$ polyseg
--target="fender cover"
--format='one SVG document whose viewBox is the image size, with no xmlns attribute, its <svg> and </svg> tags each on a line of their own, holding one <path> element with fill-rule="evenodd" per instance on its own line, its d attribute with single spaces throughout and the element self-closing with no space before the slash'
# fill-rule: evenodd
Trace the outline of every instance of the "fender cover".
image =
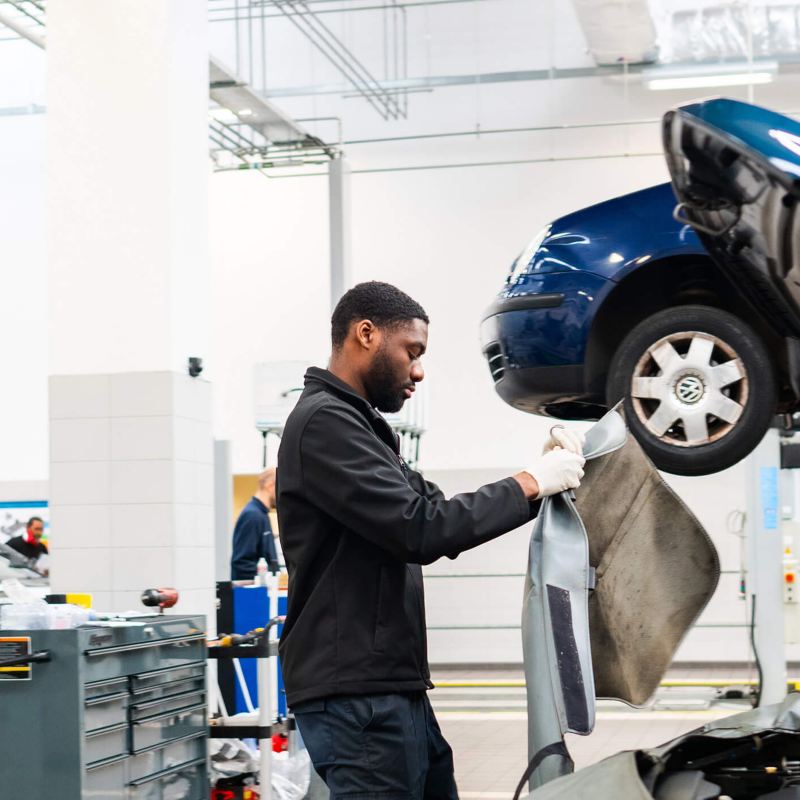
<svg viewBox="0 0 800 800">
<path fill-rule="evenodd" d="M 574 769 L 563 741 L 563 733 L 590 734 L 595 724 L 595 697 L 615 698 L 636 706 L 645 703 L 660 683 L 682 638 L 713 595 L 720 574 L 716 549 L 700 523 L 664 481 L 633 437 L 628 437 L 623 417 L 612 409 L 586 433 L 586 474 L 575 497 L 566 492 L 545 499 L 533 527 L 523 601 L 522 636 L 528 707 L 530 765 L 519 789 L 529 778 L 531 790 Z"/>
</svg>

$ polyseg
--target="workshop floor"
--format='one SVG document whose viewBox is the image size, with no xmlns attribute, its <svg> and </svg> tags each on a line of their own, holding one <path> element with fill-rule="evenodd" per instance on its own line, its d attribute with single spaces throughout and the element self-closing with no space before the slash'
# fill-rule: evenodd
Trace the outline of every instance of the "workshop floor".
<svg viewBox="0 0 800 800">
<path fill-rule="evenodd" d="M 527 721 L 525 691 L 522 686 L 502 687 L 454 687 L 444 685 L 431 692 L 430 698 L 445 736 L 454 750 L 457 783 L 461 800 L 509 800 L 527 763 Z M 567 744 L 578 769 L 622 750 L 644 748 L 662 744 L 711 720 L 744 711 L 750 707 L 747 701 L 717 700 L 715 689 L 678 686 L 659 690 L 653 703 L 647 709 L 637 710 L 616 702 L 602 701 L 598 703 L 597 720 L 594 732 L 588 737 L 568 735 Z M 521 682 L 522 674 L 517 670 L 493 670 L 471 671 L 443 670 L 434 671 L 434 683 L 497 681 Z M 700 677 L 716 679 L 749 678 L 747 671 L 716 668 L 703 670 L 675 669 L 667 676 L 675 680 L 689 680 Z"/>
</svg>

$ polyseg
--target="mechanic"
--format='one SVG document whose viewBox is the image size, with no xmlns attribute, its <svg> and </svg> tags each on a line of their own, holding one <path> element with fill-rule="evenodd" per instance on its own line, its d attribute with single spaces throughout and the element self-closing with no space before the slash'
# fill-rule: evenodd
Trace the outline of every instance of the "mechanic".
<svg viewBox="0 0 800 800">
<path fill-rule="evenodd" d="M 263 557 L 267 563 L 267 567 L 274 574 L 278 573 L 279 565 L 275 543 L 268 512 L 275 507 L 275 480 L 276 470 L 272 466 L 258 475 L 258 488 L 255 494 L 243 509 L 238 518 L 234 529 L 231 562 L 231 580 L 253 580 L 256 576 L 259 559 Z"/>
<path fill-rule="evenodd" d="M 289 575 L 288 612 L 279 645 L 287 698 L 316 770 L 330 788 L 333 800 L 349 794 L 372 798 L 457 798 L 451 750 L 441 733 L 426 694 L 430 687 L 421 565 L 468 550 L 523 525 L 536 514 L 539 498 L 579 486 L 584 461 L 580 436 L 555 427 L 540 458 L 525 471 L 447 500 L 438 488 L 406 465 L 399 453 L 397 437 L 379 412 L 398 412 L 424 376 L 421 359 L 427 349 L 428 317 L 420 305 L 390 284 L 371 282 L 357 285 L 342 297 L 332 315 L 332 352 L 328 369 L 310 367 L 305 376 L 305 388 L 286 423 L 278 455 L 278 511 L 281 543 Z"/>
<path fill-rule="evenodd" d="M 9 547 L 15 550 L 28 559 L 35 565 L 42 556 L 48 556 L 48 548 L 46 544 L 41 541 L 44 531 L 44 524 L 43 519 L 37 516 L 33 516 L 27 522 L 25 534 L 10 538 L 4 543 Z M 41 570 L 43 574 L 47 575 L 49 571 L 45 568 Z"/>
</svg>

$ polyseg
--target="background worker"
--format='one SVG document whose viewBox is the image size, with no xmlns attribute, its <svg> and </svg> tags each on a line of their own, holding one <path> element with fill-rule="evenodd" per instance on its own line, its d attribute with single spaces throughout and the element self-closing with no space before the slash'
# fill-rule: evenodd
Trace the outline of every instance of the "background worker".
<svg viewBox="0 0 800 800">
<path fill-rule="evenodd" d="M 33 516 L 27 522 L 25 534 L 10 538 L 4 543 L 9 547 L 15 550 L 36 565 L 42 556 L 48 556 L 48 546 L 41 541 L 44 531 L 44 523 L 41 517 Z M 41 565 L 40 570 L 45 576 L 49 573 L 45 565 Z"/>
<path fill-rule="evenodd" d="M 277 553 L 268 511 L 275 507 L 275 494 L 276 470 L 272 466 L 258 475 L 258 490 L 239 515 L 234 529 L 231 562 L 231 580 L 250 580 L 255 578 L 259 559 L 263 557 L 266 561 L 269 570 L 274 574 L 279 568 Z"/>
<path fill-rule="evenodd" d="M 352 794 L 372 798 L 457 798 L 451 749 L 440 731 L 425 690 L 433 688 L 428 665 L 421 565 L 468 550 L 521 526 L 536 514 L 539 498 L 578 486 L 584 471 L 580 437 L 555 428 L 542 456 L 527 470 L 448 500 L 436 486 L 408 467 L 399 453 L 397 437 L 379 412 L 398 412 L 424 375 L 421 359 L 428 345 L 428 317 L 420 305 L 390 284 L 371 282 L 356 286 L 342 297 L 332 316 L 332 353 L 328 369 L 310 368 L 305 375 L 305 388 L 283 431 L 278 460 L 278 509 L 281 541 L 289 576 L 288 607 L 280 648 L 287 698 L 316 769 L 336 798 Z"/>
</svg>

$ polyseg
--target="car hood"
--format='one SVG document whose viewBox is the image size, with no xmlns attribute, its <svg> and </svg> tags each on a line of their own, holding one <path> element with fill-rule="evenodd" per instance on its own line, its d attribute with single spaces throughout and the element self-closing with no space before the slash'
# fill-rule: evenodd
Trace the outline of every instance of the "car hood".
<svg viewBox="0 0 800 800">
<path fill-rule="evenodd" d="M 675 210 L 675 217 L 692 225 L 713 258 L 770 316 L 777 316 L 776 327 L 789 334 L 800 335 L 800 259 L 796 253 L 800 237 L 800 218 L 797 207 L 800 196 L 800 123 L 766 109 L 742 102 L 721 98 L 683 106 L 667 112 L 663 120 L 663 143 L 674 190 L 679 202 Z"/>
</svg>

